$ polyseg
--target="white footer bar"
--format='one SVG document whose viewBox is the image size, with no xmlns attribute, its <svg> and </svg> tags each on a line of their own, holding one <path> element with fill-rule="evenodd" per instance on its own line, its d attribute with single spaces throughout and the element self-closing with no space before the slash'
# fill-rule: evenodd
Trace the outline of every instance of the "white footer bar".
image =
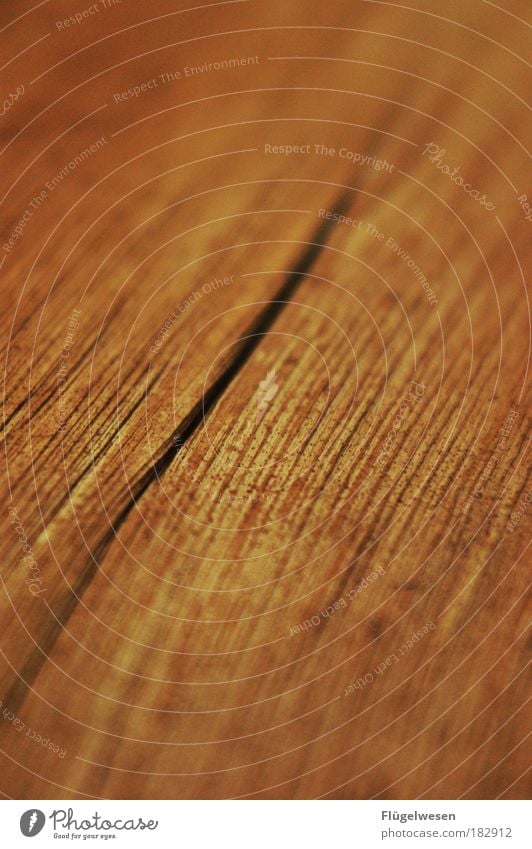
<svg viewBox="0 0 532 849">
<path fill-rule="evenodd" d="M 530 815 L 529 803 L 525 801 L 279 801 L 120 801 L 38 801 L 0 801 L 1 845 L 9 848 L 22 846 L 35 848 L 76 844 L 87 846 L 136 847 L 210 849 L 225 847 L 248 849 L 301 849 L 396 847 L 408 849 L 442 849 L 446 847 L 475 847 L 519 849 L 530 846 L 530 832 L 526 825 Z"/>
</svg>

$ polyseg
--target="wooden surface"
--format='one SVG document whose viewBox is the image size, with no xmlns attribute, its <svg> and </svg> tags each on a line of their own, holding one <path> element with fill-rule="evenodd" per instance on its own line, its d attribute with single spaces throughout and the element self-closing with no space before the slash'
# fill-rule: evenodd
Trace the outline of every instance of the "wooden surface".
<svg viewBox="0 0 532 849">
<path fill-rule="evenodd" d="M 523 798 L 528 793 L 527 548 L 529 535 L 528 396 L 529 316 L 526 281 L 531 256 L 530 173 L 530 7 L 526 0 L 266 2 L 125 2 L 64 22 L 90 4 L 7 2 L 1 4 L 3 114 L 1 118 L 4 503 L 0 637 L 1 791 L 6 798 Z"/>
</svg>

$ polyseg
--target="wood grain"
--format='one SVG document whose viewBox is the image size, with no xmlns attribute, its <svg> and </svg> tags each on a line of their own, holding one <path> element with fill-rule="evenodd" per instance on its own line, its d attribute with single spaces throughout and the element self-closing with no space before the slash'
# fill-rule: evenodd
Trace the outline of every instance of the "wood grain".
<svg viewBox="0 0 532 849">
<path fill-rule="evenodd" d="M 525 798 L 528 791 L 527 564 L 529 519 L 528 404 L 530 215 L 529 108 L 530 9 L 521 0 L 417 3 L 333 0 L 329 4 L 221 2 L 193 9 L 183 2 L 122 3 L 90 13 L 55 0 L 36 6 L 8 1 L 0 13 L 6 49 L 1 126 L 4 403 L 4 495 L 0 682 L 2 793 L 11 798 Z"/>
</svg>

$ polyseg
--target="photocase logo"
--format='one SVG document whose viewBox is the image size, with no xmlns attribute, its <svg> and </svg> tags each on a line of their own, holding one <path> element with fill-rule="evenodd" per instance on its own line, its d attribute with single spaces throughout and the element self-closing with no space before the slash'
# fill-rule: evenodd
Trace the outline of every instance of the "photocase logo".
<svg viewBox="0 0 532 849">
<path fill-rule="evenodd" d="M 275 368 L 267 372 L 266 378 L 259 383 L 257 406 L 256 425 L 258 426 L 265 414 L 271 402 L 277 393 L 279 388 L 275 381 L 277 375 Z"/>
<path fill-rule="evenodd" d="M 33 837 L 40 833 L 45 824 L 46 818 L 43 812 L 37 809 L 32 809 L 25 812 L 20 819 L 20 828 L 23 835 L 27 837 Z"/>
</svg>

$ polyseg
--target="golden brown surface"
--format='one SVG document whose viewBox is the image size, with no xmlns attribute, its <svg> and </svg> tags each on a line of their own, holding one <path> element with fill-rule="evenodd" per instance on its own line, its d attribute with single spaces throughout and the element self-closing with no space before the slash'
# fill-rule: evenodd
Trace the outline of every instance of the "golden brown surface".
<svg viewBox="0 0 532 849">
<path fill-rule="evenodd" d="M 525 798 L 527 791 L 526 569 L 530 504 L 527 403 L 529 319 L 526 279 L 531 253 L 530 110 L 530 4 L 525 0 L 406 0 L 401 4 L 376 0 L 189 2 L 30 3 L 2 2 L 2 286 L 5 468 L 0 636 L 1 792 L 7 798 Z"/>
</svg>

